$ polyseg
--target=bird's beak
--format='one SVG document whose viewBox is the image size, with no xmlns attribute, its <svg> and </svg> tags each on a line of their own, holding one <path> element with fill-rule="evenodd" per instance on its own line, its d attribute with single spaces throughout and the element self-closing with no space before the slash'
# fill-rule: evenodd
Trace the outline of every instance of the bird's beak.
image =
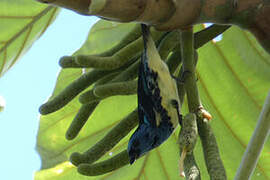
<svg viewBox="0 0 270 180">
<path fill-rule="evenodd" d="M 138 156 L 140 155 L 136 154 L 135 155 L 130 157 L 130 164 L 133 164 L 136 160 L 136 159 L 140 157 Z"/>
<path fill-rule="evenodd" d="M 130 162 L 131 166 L 136 160 L 136 157 L 134 156 L 132 157 L 130 157 Z"/>
</svg>

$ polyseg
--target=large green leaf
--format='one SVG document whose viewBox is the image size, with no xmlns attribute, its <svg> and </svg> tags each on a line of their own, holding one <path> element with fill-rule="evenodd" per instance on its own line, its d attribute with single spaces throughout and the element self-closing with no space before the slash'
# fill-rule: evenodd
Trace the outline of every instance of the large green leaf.
<svg viewBox="0 0 270 180">
<path fill-rule="evenodd" d="M 210 42 L 199 50 L 199 60 L 197 72 L 200 95 L 205 108 L 210 111 L 214 117 L 211 124 L 215 133 L 220 149 L 221 156 L 224 162 L 228 175 L 228 179 L 232 179 L 240 162 L 244 151 L 252 134 L 261 109 L 270 87 L 270 56 L 265 52 L 261 48 L 256 41 L 250 34 L 235 27 L 224 33 L 222 41 L 216 43 Z M 119 120 L 136 107 L 136 96 L 121 96 L 108 98 L 100 104 L 76 139 L 68 142 L 65 138 L 65 133 L 68 127 L 80 106 L 77 99 L 74 100 L 61 110 L 52 114 L 45 116 L 41 116 L 37 143 L 37 147 L 42 159 L 42 169 L 36 173 L 35 179 L 39 180 L 44 179 L 116 179 L 154 179 L 158 180 L 171 179 L 179 179 L 178 164 L 179 155 L 177 141 L 177 133 L 173 134 L 164 144 L 149 153 L 140 159 L 132 166 L 128 165 L 111 173 L 102 176 L 94 177 L 86 177 L 77 173 L 76 167 L 69 163 L 68 159 L 71 153 L 76 152 L 83 152 L 105 135 L 108 130 L 116 124 Z M 111 47 L 123 37 L 131 28 L 134 24 L 120 24 L 102 21 L 99 21 L 91 30 L 89 38 L 82 48 L 76 53 L 98 53 Z M 256 169 L 252 179 L 261 180 L 270 179 L 270 141 L 267 141 Z M 81 70 L 75 69 L 65 69 L 60 72 L 53 96 L 57 94 L 68 84 L 82 74 Z M 196 147 L 195 151 L 197 160 L 202 172 L 202 179 L 209 179 L 204 163 L 200 141 Z M 130 134 L 111 151 L 114 155 L 127 147 L 127 142 L 130 136 Z M 108 158 L 112 155 L 109 153 L 102 159 Z"/>
<path fill-rule="evenodd" d="M 48 26 L 52 23 L 56 16 L 58 11 L 56 7 L 49 7 L 40 3 L 36 2 L 32 0 L 1 0 L 0 3 L 0 77 L 9 69 L 13 66 L 18 59 L 30 48 L 34 41 L 40 37 L 44 33 Z"/>
</svg>

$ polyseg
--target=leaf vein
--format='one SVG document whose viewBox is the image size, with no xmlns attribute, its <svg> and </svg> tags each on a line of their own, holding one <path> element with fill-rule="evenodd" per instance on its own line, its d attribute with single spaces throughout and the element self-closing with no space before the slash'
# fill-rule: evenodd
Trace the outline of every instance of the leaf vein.
<svg viewBox="0 0 270 180">
<path fill-rule="evenodd" d="M 35 16 L 10 16 L 0 15 L 0 20 L 1 18 L 4 19 L 31 19 Z"/>
<path fill-rule="evenodd" d="M 167 180 L 168 179 L 169 180 L 170 179 L 169 176 L 168 172 L 166 170 L 164 162 L 163 163 L 162 157 L 157 147 L 156 150 L 158 157 L 160 161 L 160 163 L 165 174 Z"/>
<path fill-rule="evenodd" d="M 251 47 L 252 45 L 253 48 L 263 61 L 263 62 L 269 66 L 270 66 L 270 62 L 262 55 L 258 49 L 254 44 L 254 42 L 253 44 L 250 38 L 247 34 L 247 32 L 243 31 L 242 32 L 244 36 L 245 36 L 248 41 Z"/>
<path fill-rule="evenodd" d="M 24 40 L 19 50 L 18 50 L 17 54 L 9 67 L 9 69 L 14 65 L 17 59 L 18 59 L 22 52 L 26 44 L 26 43 L 29 38 L 32 31 L 33 26 L 32 25 L 29 29 L 29 31 L 28 31 Z"/>
<path fill-rule="evenodd" d="M 214 44 L 211 40 L 211 42 L 217 50 L 221 57 L 222 57 L 223 61 L 231 72 L 239 84 L 243 89 L 247 95 L 255 105 L 259 111 L 260 109 L 261 111 L 261 107 L 253 97 L 246 86 L 245 86 L 239 78 L 236 73 L 233 69 L 229 63 L 227 58 L 226 58 L 224 54 L 221 50 L 219 46 L 215 42 Z"/>
<path fill-rule="evenodd" d="M 6 50 L 2 53 L 4 53 L 3 60 L 2 64 L 0 68 L 0 76 L 1 78 L 2 74 L 4 74 L 3 70 L 7 59 L 7 50 Z"/>
<path fill-rule="evenodd" d="M 224 123 L 227 128 L 231 133 L 232 135 L 239 143 L 245 150 L 246 146 L 241 140 L 233 131 L 230 127 L 228 123 L 225 120 L 222 114 L 217 107 L 208 90 L 207 91 L 207 87 L 200 76 L 200 74 L 201 73 L 197 72 L 198 79 L 199 79 L 204 91 L 205 91 L 205 93 L 207 97 L 207 98 L 210 102 L 214 108 L 218 115 L 220 120 Z M 269 178 L 265 172 L 265 170 L 258 164 L 257 166 L 265 177 Z"/>
<path fill-rule="evenodd" d="M 149 157 L 149 152 L 144 159 L 143 164 L 141 167 L 141 168 L 136 178 L 134 178 L 139 180 L 141 176 L 142 175 L 143 175 L 145 171 L 144 170 L 145 167 L 148 159 Z"/>
<path fill-rule="evenodd" d="M 39 13 L 35 16 L 33 17 L 32 21 L 31 21 L 27 24 L 16 34 L 8 40 L 4 46 L 0 49 L 0 53 L 1 53 L 6 49 L 7 49 L 9 45 L 17 39 L 20 35 L 26 31 L 27 31 L 28 28 L 33 26 L 35 22 L 36 22 L 44 16 L 42 15 L 44 15 L 50 11 L 51 9 L 55 9 L 55 7 L 50 6 L 46 8 Z"/>
</svg>

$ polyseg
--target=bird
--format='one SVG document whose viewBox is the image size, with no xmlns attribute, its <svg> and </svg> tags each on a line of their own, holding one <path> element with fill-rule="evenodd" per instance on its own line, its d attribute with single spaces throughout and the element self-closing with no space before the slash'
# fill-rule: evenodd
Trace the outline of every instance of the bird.
<svg viewBox="0 0 270 180">
<path fill-rule="evenodd" d="M 150 26 L 141 23 L 142 36 L 143 36 L 144 47 L 141 58 L 138 75 L 138 87 L 137 91 L 138 103 L 138 110 L 139 124 L 137 128 L 130 138 L 127 149 L 129 157 L 130 164 L 133 164 L 137 159 L 151 150 L 157 147 L 167 140 L 174 130 L 182 120 L 182 116 L 180 113 L 180 103 L 178 93 L 176 80 L 172 76 L 165 62 L 161 59 L 150 33 Z"/>
</svg>

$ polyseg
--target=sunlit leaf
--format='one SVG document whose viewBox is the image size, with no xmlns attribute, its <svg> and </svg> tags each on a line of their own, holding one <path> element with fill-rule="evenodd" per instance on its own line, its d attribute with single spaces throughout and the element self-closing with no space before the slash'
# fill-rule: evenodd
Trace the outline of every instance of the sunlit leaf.
<svg viewBox="0 0 270 180">
<path fill-rule="evenodd" d="M 45 31 L 55 18 L 58 11 L 56 7 L 48 6 L 42 4 L 32 0 L 1 0 L 0 3 L 0 67 L 0 77 L 9 69 L 13 66 L 20 57 L 30 48 L 34 41 L 38 39 Z"/>
<path fill-rule="evenodd" d="M 220 149 L 221 156 L 227 171 L 228 179 L 233 179 L 236 171 L 240 163 L 242 156 L 254 129 L 260 112 L 265 99 L 270 88 L 270 56 L 259 46 L 254 38 L 248 33 L 239 29 L 234 27 L 223 34 L 222 40 L 216 43 L 210 42 L 199 50 L 199 59 L 197 71 L 199 91 L 204 106 L 214 117 L 211 124 L 217 139 Z M 72 141 L 65 140 L 65 133 L 70 123 L 74 117 L 80 106 L 76 98 L 64 108 L 58 112 L 45 116 L 41 116 L 40 125 L 38 136 L 37 147 L 42 159 L 42 169 L 36 173 L 36 180 L 47 179 L 105 179 L 116 180 L 123 179 L 127 180 L 132 179 L 154 179 L 158 180 L 171 179 L 179 179 L 178 164 L 179 155 L 177 141 L 177 133 L 173 134 L 166 142 L 137 161 L 132 166 L 128 165 L 111 173 L 96 177 L 86 177 L 79 174 L 74 166 L 68 162 L 70 154 L 74 152 L 83 152 L 104 136 L 106 132 L 136 107 L 136 96 L 129 96 L 121 97 L 112 97 L 102 101 L 76 139 Z M 131 28 L 133 24 L 122 24 L 100 21 L 92 28 L 89 38 L 78 53 L 91 54 L 95 54 L 111 47 L 123 37 Z M 252 179 L 261 180 L 270 179 L 270 141 L 267 141 L 256 169 Z M 69 70 L 62 70 L 59 76 L 53 96 L 57 94 L 73 80 L 82 74 L 81 70 L 67 69 Z M 195 148 L 195 153 L 202 175 L 202 179 L 209 179 L 204 163 L 200 141 Z M 106 159 L 126 148 L 131 132 L 127 137 L 122 140 L 111 152 L 106 154 L 102 159 Z"/>
</svg>

